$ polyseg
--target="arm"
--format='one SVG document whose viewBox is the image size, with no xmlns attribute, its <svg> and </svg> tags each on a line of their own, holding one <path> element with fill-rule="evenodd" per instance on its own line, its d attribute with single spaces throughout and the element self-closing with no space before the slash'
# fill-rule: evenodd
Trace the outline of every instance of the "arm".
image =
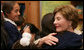
<svg viewBox="0 0 84 50">
<path fill-rule="evenodd" d="M 58 39 L 52 35 L 56 35 L 56 33 L 52 33 L 42 38 L 40 38 L 34 42 L 37 46 L 37 47 L 41 47 L 43 43 L 44 45 L 44 43 L 51 46 L 53 45 L 55 45 L 57 44 L 53 42 L 58 42 Z"/>
</svg>

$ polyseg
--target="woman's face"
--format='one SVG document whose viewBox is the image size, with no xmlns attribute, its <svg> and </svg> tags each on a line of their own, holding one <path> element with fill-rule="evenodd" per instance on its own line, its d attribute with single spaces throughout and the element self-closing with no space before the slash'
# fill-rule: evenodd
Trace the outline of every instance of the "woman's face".
<svg viewBox="0 0 84 50">
<path fill-rule="evenodd" d="M 56 14 L 54 18 L 55 18 L 54 24 L 56 28 L 57 33 L 58 32 L 60 32 L 64 31 L 69 30 L 70 26 L 71 26 L 71 22 L 65 19 L 61 13 L 60 12 L 56 13 Z"/>
<path fill-rule="evenodd" d="M 8 18 L 12 20 L 13 21 L 18 21 L 19 20 L 18 16 L 19 18 L 20 12 L 19 13 L 20 7 L 19 6 L 16 2 L 14 6 L 13 5 L 13 9 L 8 15 L 7 13 Z"/>
</svg>

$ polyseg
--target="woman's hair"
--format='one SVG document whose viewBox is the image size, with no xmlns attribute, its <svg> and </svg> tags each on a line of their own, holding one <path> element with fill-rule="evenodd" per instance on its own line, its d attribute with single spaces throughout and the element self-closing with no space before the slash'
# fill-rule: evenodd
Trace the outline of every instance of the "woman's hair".
<svg viewBox="0 0 84 50">
<path fill-rule="evenodd" d="M 70 5 L 62 5 L 64 6 L 57 7 L 54 11 L 53 13 L 54 15 L 55 16 L 57 12 L 60 12 L 66 20 L 72 21 L 72 28 L 75 29 L 77 27 L 79 18 L 78 12 L 76 8 L 74 6 Z"/>
<path fill-rule="evenodd" d="M 16 2 L 14 1 L 5 1 L 3 4 L 2 10 L 5 16 L 6 17 L 7 17 L 6 13 L 9 13 L 7 14 L 11 13 L 12 9 L 13 11 L 13 6 L 14 6 Z"/>
<path fill-rule="evenodd" d="M 45 15 L 44 16 L 41 23 L 42 29 L 42 31 L 45 36 L 49 34 L 50 33 L 56 32 L 56 31 L 55 27 L 53 23 L 54 22 L 53 15 L 54 17 L 53 13 L 49 13 Z"/>
</svg>

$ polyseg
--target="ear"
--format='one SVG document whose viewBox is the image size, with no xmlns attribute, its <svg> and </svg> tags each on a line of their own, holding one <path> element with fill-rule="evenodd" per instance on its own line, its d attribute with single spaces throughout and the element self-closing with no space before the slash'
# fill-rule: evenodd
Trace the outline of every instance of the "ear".
<svg viewBox="0 0 84 50">
<path fill-rule="evenodd" d="M 72 26 L 72 21 L 69 21 L 69 26 Z"/>
</svg>

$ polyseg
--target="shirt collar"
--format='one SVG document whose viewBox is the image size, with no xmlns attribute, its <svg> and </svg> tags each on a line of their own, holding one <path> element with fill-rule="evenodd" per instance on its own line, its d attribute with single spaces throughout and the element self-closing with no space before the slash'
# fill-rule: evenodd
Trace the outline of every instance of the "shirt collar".
<svg viewBox="0 0 84 50">
<path fill-rule="evenodd" d="M 17 26 L 15 22 L 7 18 L 4 18 L 5 21 L 8 21 L 14 25 Z"/>
</svg>

